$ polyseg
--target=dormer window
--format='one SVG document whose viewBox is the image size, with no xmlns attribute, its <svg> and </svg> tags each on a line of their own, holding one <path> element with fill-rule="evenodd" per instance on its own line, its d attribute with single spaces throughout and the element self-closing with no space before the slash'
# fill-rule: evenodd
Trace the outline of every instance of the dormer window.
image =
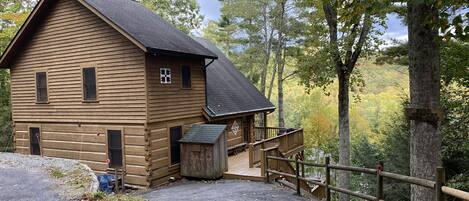
<svg viewBox="0 0 469 201">
<path fill-rule="evenodd" d="M 161 84 L 171 84 L 171 69 L 169 68 L 160 68 L 160 78 Z"/>
</svg>

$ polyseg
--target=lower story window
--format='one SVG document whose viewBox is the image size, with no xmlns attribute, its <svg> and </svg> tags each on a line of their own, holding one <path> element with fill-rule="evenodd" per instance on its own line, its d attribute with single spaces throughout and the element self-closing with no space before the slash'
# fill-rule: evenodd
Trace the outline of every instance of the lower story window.
<svg viewBox="0 0 469 201">
<path fill-rule="evenodd" d="M 122 132 L 119 130 L 108 130 L 108 149 L 109 167 L 112 168 L 119 168 L 123 166 L 123 162 L 122 141 Z"/>
</svg>

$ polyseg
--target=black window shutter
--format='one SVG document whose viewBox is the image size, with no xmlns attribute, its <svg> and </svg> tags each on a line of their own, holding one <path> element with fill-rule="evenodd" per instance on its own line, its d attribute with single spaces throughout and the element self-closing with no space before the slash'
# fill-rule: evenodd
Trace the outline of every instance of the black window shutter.
<svg viewBox="0 0 469 201">
<path fill-rule="evenodd" d="M 96 72 L 95 68 L 83 68 L 83 84 L 84 96 L 84 100 L 95 100 L 97 99 L 96 78 Z"/>
<path fill-rule="evenodd" d="M 191 71 L 190 67 L 187 66 L 183 66 L 181 71 L 182 83 L 182 87 L 185 88 L 191 88 Z"/>
<path fill-rule="evenodd" d="M 37 102 L 47 102 L 48 98 L 47 83 L 47 76 L 46 72 L 37 72 L 36 75 L 36 94 Z"/>
<path fill-rule="evenodd" d="M 121 131 L 117 130 L 109 130 L 108 133 L 108 156 L 110 160 L 109 163 L 109 167 L 114 168 L 118 168 L 123 166 L 123 162 L 122 141 L 122 135 Z"/>
</svg>

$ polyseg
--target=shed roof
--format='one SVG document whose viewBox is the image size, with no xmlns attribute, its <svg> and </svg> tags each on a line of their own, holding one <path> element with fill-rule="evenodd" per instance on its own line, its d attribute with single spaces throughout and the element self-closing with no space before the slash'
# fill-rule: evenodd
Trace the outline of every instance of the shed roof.
<svg viewBox="0 0 469 201">
<path fill-rule="evenodd" d="M 205 39 L 193 37 L 194 39 L 208 49 L 215 53 L 219 58 L 207 67 L 207 105 L 204 109 L 207 114 L 211 117 L 217 117 L 241 114 L 246 113 L 254 113 L 268 111 L 274 111 L 275 107 L 264 95 L 260 93 L 258 89 L 246 78 L 224 54 L 223 52 L 212 43 Z"/>
<path fill-rule="evenodd" d="M 226 125 L 206 124 L 197 124 L 192 126 L 180 141 L 182 143 L 187 143 L 208 144 L 214 144 L 218 139 L 224 132 L 226 128 Z"/>
</svg>

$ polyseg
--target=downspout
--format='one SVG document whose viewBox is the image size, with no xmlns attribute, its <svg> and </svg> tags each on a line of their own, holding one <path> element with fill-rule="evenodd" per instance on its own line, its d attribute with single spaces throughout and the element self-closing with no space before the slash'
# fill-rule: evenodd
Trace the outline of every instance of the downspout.
<svg viewBox="0 0 469 201">
<path fill-rule="evenodd" d="M 208 103 L 207 88 L 207 70 L 208 66 L 212 64 L 215 60 L 216 59 L 212 59 L 208 64 L 204 65 L 204 75 L 205 91 L 205 107 L 209 109 L 210 110 L 209 106 L 208 108 Z"/>
</svg>

